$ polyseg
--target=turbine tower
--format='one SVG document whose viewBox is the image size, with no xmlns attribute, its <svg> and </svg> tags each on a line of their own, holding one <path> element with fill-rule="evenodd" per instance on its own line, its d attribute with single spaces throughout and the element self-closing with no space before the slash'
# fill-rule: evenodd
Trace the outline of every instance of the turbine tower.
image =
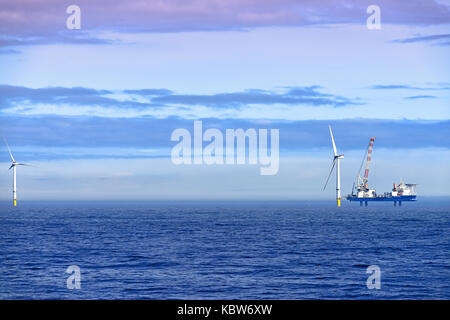
<svg viewBox="0 0 450 320">
<path fill-rule="evenodd" d="M 343 154 L 338 155 L 331 127 L 330 125 L 329 128 L 332 144 L 334 156 L 331 166 L 330 171 L 328 176 L 324 187 L 323 189 L 324 191 L 326 187 L 333 170 L 336 165 L 336 192 L 337 206 L 340 207 L 341 205 L 341 191 L 340 170 L 340 159 L 341 159 L 345 158 Z"/>
<path fill-rule="evenodd" d="M 9 146 L 6 140 L 7 139 L 4 139 L 10 155 L 12 162 L 12 163 L 9 169 L 13 169 L 13 203 L 15 207 L 17 204 L 17 193 L 16 184 L 17 186 L 16 179 L 16 167 L 20 165 L 25 166 L 31 166 L 29 165 L 24 163 L 20 163 L 16 162 L 12 154 Z"/>
</svg>

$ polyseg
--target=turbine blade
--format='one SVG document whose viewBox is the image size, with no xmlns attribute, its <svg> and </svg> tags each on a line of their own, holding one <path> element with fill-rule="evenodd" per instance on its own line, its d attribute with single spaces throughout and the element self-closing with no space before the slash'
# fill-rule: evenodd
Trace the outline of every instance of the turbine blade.
<svg viewBox="0 0 450 320">
<path fill-rule="evenodd" d="M 339 155 L 337 153 L 337 151 L 333 135 L 332 130 L 330 125 L 329 128 L 331 137 L 332 143 L 334 154 L 335 156 Z"/>
<path fill-rule="evenodd" d="M 15 166 L 15 164 L 12 164 L 9 168 L 9 170 Z"/>
<path fill-rule="evenodd" d="M 36 167 L 36 166 L 29 164 L 21 163 L 17 163 L 14 165 L 19 165 L 32 167 Z"/>
<path fill-rule="evenodd" d="M 336 160 L 335 158 L 332 162 L 329 174 L 328 176 L 324 187 L 323 189 L 324 191 L 326 187 L 330 177 L 334 168 L 336 161 Z"/>
<path fill-rule="evenodd" d="M 15 160 L 11 152 L 10 148 L 6 139 L 7 138 L 3 138 L 5 142 L 8 149 L 10 155 L 13 162 L 15 162 Z"/>
</svg>

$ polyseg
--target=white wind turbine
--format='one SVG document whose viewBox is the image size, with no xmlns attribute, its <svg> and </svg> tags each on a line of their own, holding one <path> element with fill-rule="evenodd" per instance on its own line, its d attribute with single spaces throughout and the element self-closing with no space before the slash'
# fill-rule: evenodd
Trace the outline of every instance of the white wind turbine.
<svg viewBox="0 0 450 320">
<path fill-rule="evenodd" d="M 336 164 L 336 192 L 337 206 L 340 207 L 341 205 L 341 191 L 340 170 L 340 159 L 341 159 L 345 158 L 343 154 L 338 155 L 331 127 L 330 125 L 329 127 L 332 143 L 333 148 L 334 156 L 331 166 L 330 171 L 328 176 L 324 187 L 323 189 L 324 191 L 326 187 L 333 170 Z"/>
<path fill-rule="evenodd" d="M 4 140 L 5 142 L 9 152 L 12 162 L 12 163 L 9 169 L 13 169 L 13 202 L 15 207 L 17 204 L 16 183 L 16 167 L 20 165 L 25 166 L 30 166 L 30 165 L 23 163 L 16 162 L 12 154 L 9 146 L 5 138 Z"/>
</svg>

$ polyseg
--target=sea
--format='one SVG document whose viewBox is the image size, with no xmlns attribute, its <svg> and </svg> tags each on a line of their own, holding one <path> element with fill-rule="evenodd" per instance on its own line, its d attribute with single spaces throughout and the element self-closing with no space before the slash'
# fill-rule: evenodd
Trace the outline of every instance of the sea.
<svg viewBox="0 0 450 320">
<path fill-rule="evenodd" d="M 369 207 L 360 207 L 358 203 L 345 203 L 338 209 L 332 201 L 283 201 L 135 202 L 106 201 L 100 202 L 20 202 L 16 208 L 9 202 L 0 202 L 0 299 L 290 299 L 450 299 L 450 199 L 424 199 L 394 207 L 392 203 L 369 203 Z"/>
</svg>

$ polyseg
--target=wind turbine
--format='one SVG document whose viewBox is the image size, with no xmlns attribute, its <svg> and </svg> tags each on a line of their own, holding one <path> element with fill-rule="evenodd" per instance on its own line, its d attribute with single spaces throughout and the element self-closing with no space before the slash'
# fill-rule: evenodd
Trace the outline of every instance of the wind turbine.
<svg viewBox="0 0 450 320">
<path fill-rule="evenodd" d="M 341 205 L 341 191 L 340 170 L 340 159 L 341 159 L 345 158 L 343 154 L 338 155 L 332 131 L 331 126 L 329 126 L 329 129 L 333 148 L 334 156 L 331 166 L 330 171 L 328 176 L 324 187 L 323 189 L 324 191 L 326 187 L 333 170 L 336 164 L 336 192 L 337 206 L 340 207 Z"/>
<path fill-rule="evenodd" d="M 13 202 L 15 207 L 17 204 L 16 185 L 16 167 L 20 165 L 25 166 L 31 166 L 29 165 L 24 163 L 20 163 L 16 162 L 12 154 L 9 146 L 5 138 L 4 140 L 5 142 L 9 152 L 12 162 L 12 163 L 9 169 L 13 169 Z"/>
</svg>

